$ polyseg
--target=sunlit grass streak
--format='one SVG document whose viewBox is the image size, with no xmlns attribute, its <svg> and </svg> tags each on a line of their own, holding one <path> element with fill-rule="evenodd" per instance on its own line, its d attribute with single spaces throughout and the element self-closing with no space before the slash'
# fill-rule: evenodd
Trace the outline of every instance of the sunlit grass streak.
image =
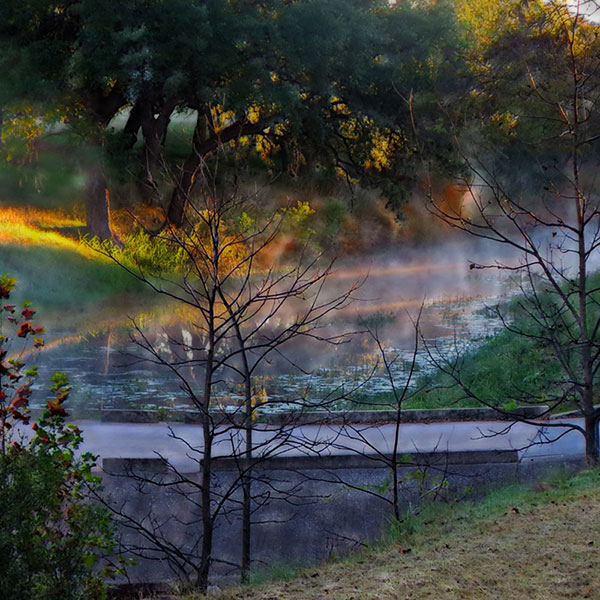
<svg viewBox="0 0 600 600">
<path fill-rule="evenodd" d="M 71 344 L 78 343 L 82 341 L 86 338 L 85 334 L 74 334 L 70 335 L 62 336 L 49 342 L 44 343 L 43 349 L 48 350 L 58 348 L 66 344 Z M 19 353 L 19 357 L 25 358 L 31 355 L 37 354 L 40 350 L 35 348 L 28 348 Z"/>
<path fill-rule="evenodd" d="M 36 209 L 37 208 L 0 207 L 0 244 L 10 244 L 26 246 L 36 245 L 53 247 L 70 250 L 78 253 L 87 258 L 96 258 L 95 254 L 78 240 L 67 236 L 53 229 L 72 227 L 85 227 L 85 222 L 81 219 L 61 211 Z"/>
</svg>

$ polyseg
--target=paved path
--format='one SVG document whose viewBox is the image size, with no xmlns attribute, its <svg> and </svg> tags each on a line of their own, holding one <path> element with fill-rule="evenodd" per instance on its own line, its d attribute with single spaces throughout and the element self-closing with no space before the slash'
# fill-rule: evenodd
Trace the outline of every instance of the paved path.
<svg viewBox="0 0 600 600">
<path fill-rule="evenodd" d="M 402 453 L 517 449 L 520 457 L 527 460 L 537 460 L 555 456 L 577 457 L 583 455 L 583 438 L 578 432 L 517 423 L 509 427 L 505 421 L 473 422 L 413 423 L 401 425 L 398 450 Z M 83 431 L 84 442 L 81 450 L 88 450 L 104 458 L 147 458 L 161 455 L 178 468 L 188 470 L 198 470 L 197 460 L 201 459 L 202 432 L 200 425 L 153 423 L 149 424 L 129 423 L 110 423 L 88 420 L 76 421 Z M 258 426 L 254 436 L 255 444 L 266 447 L 270 443 L 275 456 L 286 456 L 339 454 L 390 452 L 394 442 L 394 427 L 390 425 L 354 425 L 351 429 L 333 425 L 305 425 L 289 429 L 286 441 L 273 442 L 275 427 Z M 241 439 L 227 434 L 215 445 L 215 455 L 226 456 L 232 454 L 232 446 L 241 445 Z M 548 439 L 555 439 L 562 434 L 561 438 L 550 443 L 535 444 Z"/>
</svg>

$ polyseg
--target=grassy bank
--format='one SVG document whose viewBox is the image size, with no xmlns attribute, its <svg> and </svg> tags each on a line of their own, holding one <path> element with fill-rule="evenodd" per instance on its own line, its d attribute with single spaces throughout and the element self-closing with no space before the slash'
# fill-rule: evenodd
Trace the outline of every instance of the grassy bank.
<svg viewBox="0 0 600 600">
<path fill-rule="evenodd" d="M 405 408 L 427 408 L 472 407 L 481 406 L 477 399 L 487 404 L 507 409 L 515 408 L 523 398 L 530 401 L 534 398 L 545 404 L 549 395 L 560 387 L 564 377 L 558 364 L 550 349 L 535 341 L 506 330 L 488 340 L 481 346 L 460 359 L 457 370 L 460 374 L 460 380 L 474 397 L 468 396 L 452 377 L 439 371 L 420 378 L 417 382 L 416 389 L 421 390 L 414 394 L 406 404 Z"/>
<path fill-rule="evenodd" d="M 115 315 L 115 306 L 128 308 L 134 314 L 150 301 L 148 290 L 122 269 L 98 258 L 90 258 L 70 249 L 38 246 L 24 246 L 1 244 L 0 249 L 0 272 L 16 277 L 18 281 L 13 298 L 15 302 L 32 301 L 45 323 L 61 322 L 64 327 L 74 328 L 81 324 L 98 321 L 101 316 Z"/>
<path fill-rule="evenodd" d="M 73 327 L 90 320 L 97 322 L 99 314 L 115 313 L 114 306 L 128 309 L 131 315 L 149 303 L 148 289 L 119 267 L 80 241 L 80 233 L 86 223 L 73 211 L 27 207 L 3 207 L 0 213 L 0 273 L 7 273 L 19 280 L 12 299 L 19 303 L 28 300 L 33 302 L 46 323 L 61 322 L 63 326 Z"/>
<path fill-rule="evenodd" d="M 424 374 L 415 373 L 412 386 L 402 402 L 402 409 L 425 409 L 470 408 L 493 406 L 510 411 L 520 405 L 548 404 L 553 394 L 559 394 L 565 383 L 565 376 L 551 349 L 534 339 L 521 336 L 508 330 L 504 330 L 457 359 L 454 364 L 454 377 L 438 369 Z M 373 394 L 360 392 L 353 395 L 353 409 L 394 410 L 397 405 L 392 392 Z M 432 356 L 447 369 L 452 357 L 447 357 L 448 365 L 432 348 Z M 568 410 L 571 406 L 564 402 L 560 410 Z M 456 378 L 460 379 L 462 386 L 458 384 Z"/>
<path fill-rule="evenodd" d="M 563 598 L 579 599 L 600 597 L 600 573 L 597 568 L 600 552 L 600 470 L 585 471 L 571 479 L 557 480 L 528 489 L 506 488 L 493 493 L 480 504 L 462 503 L 444 507 L 434 506 L 402 525 L 404 533 L 394 542 L 379 550 L 370 550 L 343 560 L 300 571 L 287 579 L 254 586 L 233 588 L 209 597 L 220 600 L 246 599 L 251 600 L 378 600 L 431 598 L 448 600 L 511 599 L 543 600 Z M 193 600 L 202 596 L 186 595 L 179 600 Z"/>
</svg>

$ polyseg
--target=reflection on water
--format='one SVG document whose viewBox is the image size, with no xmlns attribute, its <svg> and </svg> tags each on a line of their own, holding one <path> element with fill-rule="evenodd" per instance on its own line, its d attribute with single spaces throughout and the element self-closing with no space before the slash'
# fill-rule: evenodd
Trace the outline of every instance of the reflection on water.
<svg viewBox="0 0 600 600">
<path fill-rule="evenodd" d="M 385 316 L 380 336 L 391 356 L 398 356 L 392 367 L 395 386 L 401 387 L 406 378 L 413 353 L 414 331 L 412 319 L 424 303 L 421 326 L 424 337 L 446 353 L 464 352 L 500 329 L 500 324 L 488 307 L 507 297 L 507 289 L 497 276 L 469 272 L 467 264 L 429 264 L 421 267 L 389 264 L 370 269 L 368 283 L 360 291 L 361 298 L 328 325 L 330 330 L 357 330 L 366 318 L 381 314 Z M 65 370 L 73 387 L 70 402 L 74 414 L 82 414 L 91 409 L 130 408 L 160 408 L 191 409 L 193 403 L 170 368 L 143 360 L 149 356 L 133 342 L 127 329 L 111 327 L 98 332 L 81 334 L 56 328 L 48 332 L 48 345 L 36 359 L 40 373 L 38 388 L 45 391 L 48 378 L 54 370 Z M 374 343 L 364 336 L 354 336 L 349 343 L 335 348 L 297 340 L 286 351 L 286 359 L 276 357 L 259 368 L 255 392 L 261 400 L 268 399 L 269 411 L 289 408 L 289 402 L 305 401 L 318 403 L 324 398 L 337 396 L 359 386 L 361 395 L 375 396 L 391 392 L 391 383 L 381 368 L 376 368 L 378 357 Z M 173 351 L 171 340 L 176 339 L 190 346 L 193 324 L 180 321 L 164 327 L 149 323 L 144 330 L 153 346 L 167 359 Z M 237 406 L 242 398 L 240 385 L 223 383 L 218 386 L 217 401 L 224 406 Z M 199 394 L 202 378 L 201 368 L 184 365 L 179 372 Z M 416 357 L 417 368 L 420 374 L 431 369 L 426 351 L 420 348 Z M 347 268 L 337 272 L 332 279 L 337 284 L 345 281 L 353 270 Z M 302 371 L 291 367 L 290 361 L 302 367 Z M 363 276 L 357 268 L 354 275 Z"/>
</svg>

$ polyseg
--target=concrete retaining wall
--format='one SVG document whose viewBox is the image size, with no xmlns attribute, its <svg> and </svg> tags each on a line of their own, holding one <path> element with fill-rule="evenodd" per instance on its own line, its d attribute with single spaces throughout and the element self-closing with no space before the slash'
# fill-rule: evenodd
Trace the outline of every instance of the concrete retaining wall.
<svg viewBox="0 0 600 600">
<path fill-rule="evenodd" d="M 382 489 L 390 478 L 390 470 L 372 457 L 359 455 L 322 457 L 290 457 L 266 460 L 255 468 L 253 490 L 256 496 L 252 542 L 252 554 L 254 569 L 275 563 L 303 564 L 310 563 L 361 548 L 362 544 L 379 539 L 390 525 L 391 505 L 371 492 Z M 202 536 L 198 509 L 200 473 L 187 473 L 188 483 L 176 484 L 177 476 L 162 459 L 105 459 L 103 480 L 106 496 L 114 505 L 145 525 L 155 524 L 168 542 L 190 551 Z M 517 451 L 493 451 L 415 454 L 398 470 L 401 478 L 403 511 L 414 507 L 421 501 L 422 491 L 436 488 L 446 501 L 463 497 L 471 487 L 468 497 L 475 498 L 491 487 L 511 483 L 530 483 L 557 470 L 572 472 L 584 466 L 583 459 L 559 458 L 518 462 Z M 214 548 L 213 582 L 232 581 L 236 574 L 235 564 L 239 564 L 241 535 L 238 492 L 226 506 L 226 514 L 217 520 Z M 147 548 L 145 559 L 128 571 L 133 582 L 161 582 L 176 578 L 176 573 L 146 539 L 124 525 L 121 530 L 124 542 L 143 545 Z M 214 484 L 216 490 L 228 488 L 238 475 L 231 459 L 220 459 L 215 463 Z M 416 468 L 426 477 L 413 477 Z M 132 475 L 140 476 L 147 481 L 137 481 Z"/>
</svg>

